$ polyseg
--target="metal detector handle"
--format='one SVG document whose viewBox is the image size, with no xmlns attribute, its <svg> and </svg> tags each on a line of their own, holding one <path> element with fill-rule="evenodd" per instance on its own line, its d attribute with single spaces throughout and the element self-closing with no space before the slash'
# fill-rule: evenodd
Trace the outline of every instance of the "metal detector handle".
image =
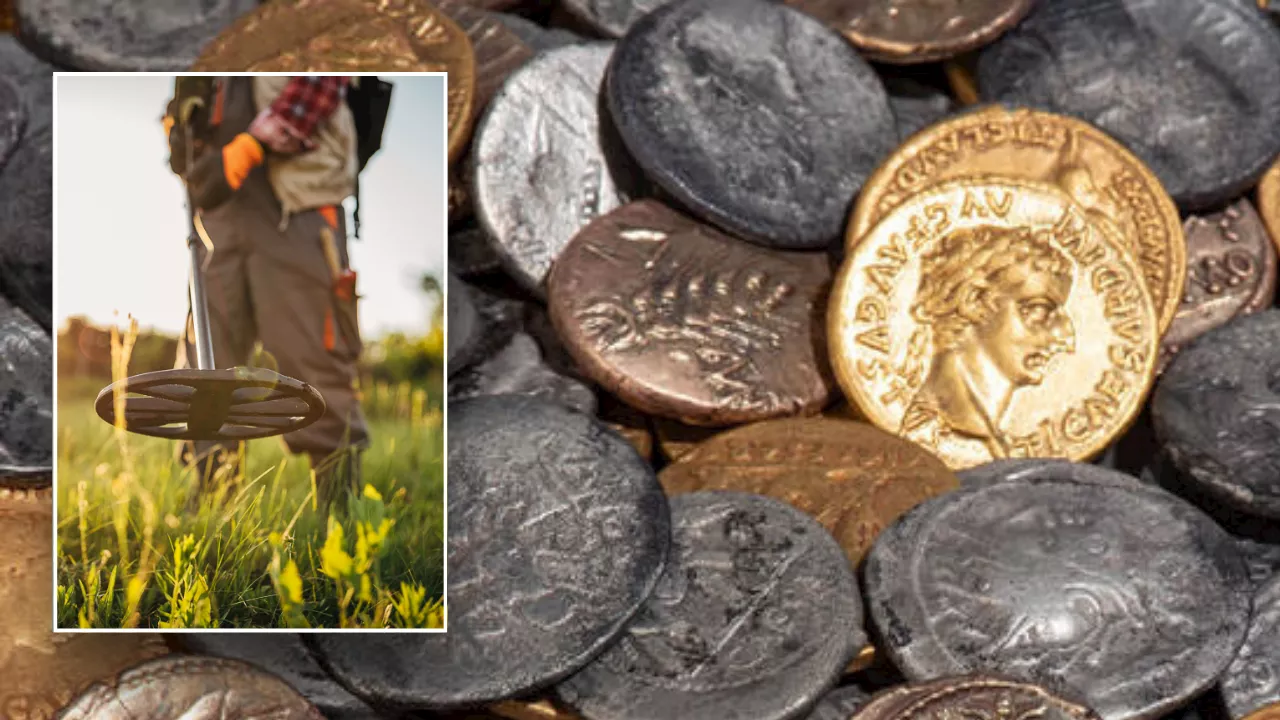
<svg viewBox="0 0 1280 720">
<path fill-rule="evenodd" d="M 191 340 L 196 352 L 196 369 L 203 370 L 216 369 L 211 339 L 211 333 L 200 251 L 203 241 L 197 227 L 196 209 L 188 188 L 187 204 L 189 224 L 188 246 L 190 259 L 189 297 L 193 323 L 193 336 Z M 190 169 L 194 161 L 194 153 L 192 131 L 190 124 L 184 123 L 182 127 L 186 137 L 187 170 Z"/>
</svg>

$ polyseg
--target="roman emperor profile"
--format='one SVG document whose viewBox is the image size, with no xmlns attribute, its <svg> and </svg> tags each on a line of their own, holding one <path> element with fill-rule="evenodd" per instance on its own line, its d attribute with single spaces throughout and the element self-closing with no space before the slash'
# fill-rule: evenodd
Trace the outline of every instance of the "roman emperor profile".
<svg viewBox="0 0 1280 720">
<path fill-rule="evenodd" d="M 1072 262 L 1048 240 L 1047 233 L 1023 227 L 980 226 L 955 230 L 941 239 L 922 257 L 921 278 L 910 314 L 919 327 L 911 338 L 903 374 L 919 386 L 904 415 L 899 434 L 931 449 L 957 442 L 971 447 L 971 453 L 999 458 L 1010 455 L 1000 426 L 1017 390 L 1042 383 L 1049 365 L 1058 354 L 1074 352 L 1075 330 L 1064 309 L 1072 289 Z"/>
</svg>

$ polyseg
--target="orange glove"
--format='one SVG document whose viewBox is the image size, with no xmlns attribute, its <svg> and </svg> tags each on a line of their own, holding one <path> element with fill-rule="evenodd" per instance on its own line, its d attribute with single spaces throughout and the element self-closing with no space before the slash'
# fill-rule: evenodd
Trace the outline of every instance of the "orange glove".
<svg viewBox="0 0 1280 720">
<path fill-rule="evenodd" d="M 232 194 L 239 189 L 251 171 L 263 162 L 264 152 L 261 144 L 249 133 L 241 133 L 223 147 L 221 153 L 210 153 L 195 164 L 187 178 L 192 198 L 198 208 L 208 210 L 219 206 L 229 200 Z"/>
</svg>

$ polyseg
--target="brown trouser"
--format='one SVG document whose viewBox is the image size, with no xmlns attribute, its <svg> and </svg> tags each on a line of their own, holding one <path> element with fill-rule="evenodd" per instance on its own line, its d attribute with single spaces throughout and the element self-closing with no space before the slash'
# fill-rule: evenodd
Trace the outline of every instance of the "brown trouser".
<svg viewBox="0 0 1280 720">
<path fill-rule="evenodd" d="M 215 250 L 211 255 L 201 249 L 215 363 L 219 369 L 249 364 L 256 342 L 261 342 L 268 366 L 284 375 L 308 383 L 320 391 L 328 407 L 323 417 L 314 424 L 282 436 L 291 453 L 306 453 L 320 474 L 340 458 L 368 447 L 368 431 L 356 390 L 361 339 L 352 322 L 346 332 L 338 317 L 343 311 L 354 317 L 354 306 L 343 306 L 334 294 L 331 269 L 325 257 L 320 230 L 329 226 L 318 210 L 310 210 L 291 215 L 285 228 L 281 229 L 281 209 L 262 168 L 255 169 L 229 203 L 203 214 L 202 221 Z M 242 121 L 245 127 L 253 115 L 248 83 L 233 84 L 226 100 L 228 124 Z M 177 367 L 195 366 L 191 316 L 178 351 Z M 339 211 L 339 224 L 333 235 L 343 267 L 349 266 L 345 226 Z M 221 448 L 215 443 L 195 443 L 196 458 L 208 457 Z"/>
</svg>

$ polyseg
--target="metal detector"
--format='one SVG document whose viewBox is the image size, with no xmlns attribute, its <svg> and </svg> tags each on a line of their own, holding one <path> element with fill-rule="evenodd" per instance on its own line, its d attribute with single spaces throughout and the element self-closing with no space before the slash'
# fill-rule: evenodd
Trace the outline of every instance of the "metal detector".
<svg viewBox="0 0 1280 720">
<path fill-rule="evenodd" d="M 112 383 L 101 391 L 94 402 L 98 416 L 114 426 L 117 421 L 117 398 L 121 401 L 124 428 L 132 433 L 178 440 L 239 441 L 285 434 L 312 424 L 323 416 L 326 406 L 323 396 L 310 385 L 267 369 L 243 367 L 216 370 L 199 246 L 208 241 L 191 200 L 188 196 L 190 271 L 189 288 L 192 322 L 192 340 L 196 353 L 196 368 L 167 370 L 145 373 Z M 177 119 L 186 135 L 187 169 L 192 165 L 194 149 L 190 117 L 200 102 L 186 103 Z"/>
</svg>

